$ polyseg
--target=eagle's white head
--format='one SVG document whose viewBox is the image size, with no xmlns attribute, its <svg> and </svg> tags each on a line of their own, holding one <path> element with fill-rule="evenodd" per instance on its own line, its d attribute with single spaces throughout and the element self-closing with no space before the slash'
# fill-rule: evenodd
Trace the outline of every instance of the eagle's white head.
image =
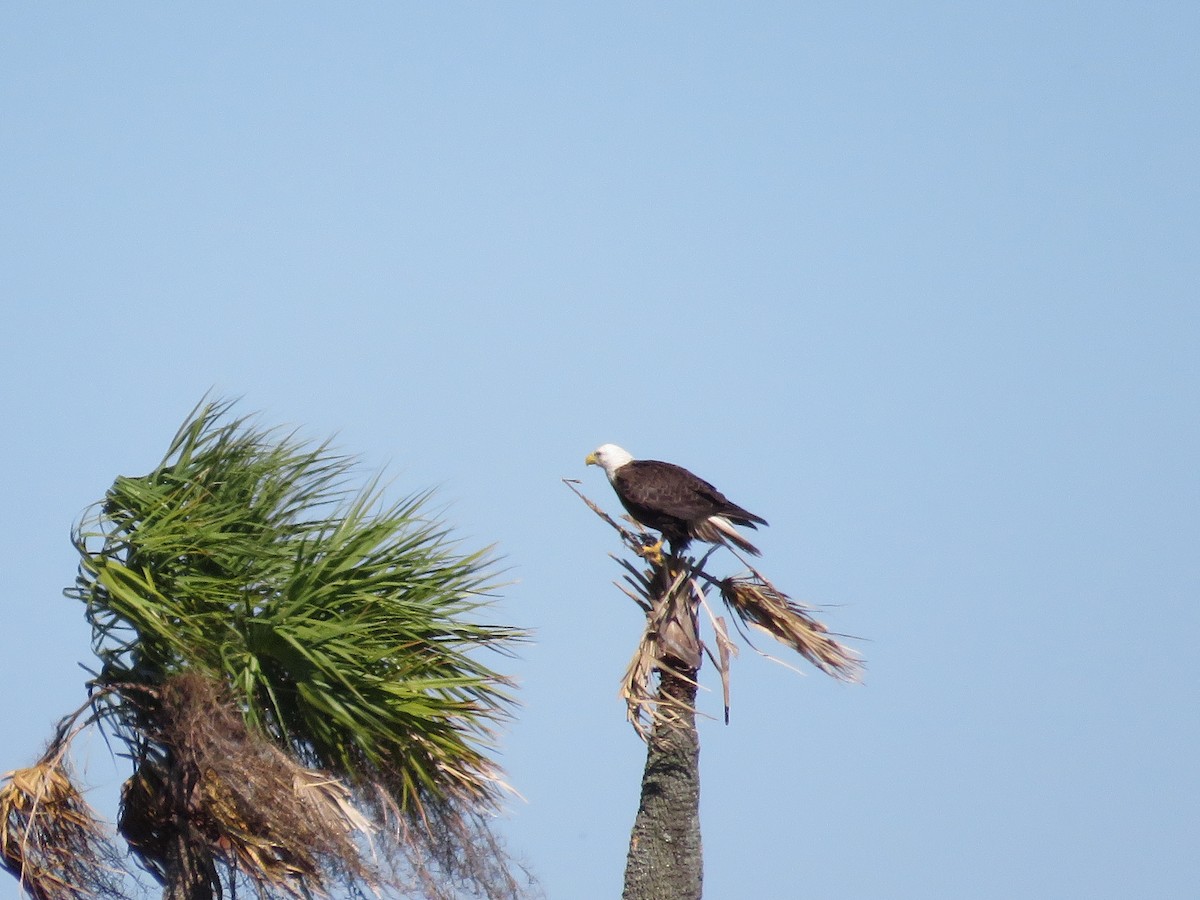
<svg viewBox="0 0 1200 900">
<path fill-rule="evenodd" d="M 611 482 L 617 470 L 633 460 L 632 454 L 615 444 L 607 443 L 600 446 L 586 457 L 585 463 L 589 465 L 597 465 L 603 469 Z"/>
</svg>

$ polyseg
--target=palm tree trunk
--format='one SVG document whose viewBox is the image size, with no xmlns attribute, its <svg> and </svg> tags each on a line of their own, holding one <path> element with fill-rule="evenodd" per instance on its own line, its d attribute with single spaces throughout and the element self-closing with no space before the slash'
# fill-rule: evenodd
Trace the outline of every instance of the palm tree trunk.
<svg viewBox="0 0 1200 900">
<path fill-rule="evenodd" d="M 173 752 L 159 758 L 143 760 L 123 787 L 118 830 L 146 867 L 163 884 L 163 900 L 213 900 L 221 896 L 221 884 L 212 853 L 189 819 L 191 785 L 194 781 Z"/>
<path fill-rule="evenodd" d="M 212 857 L 204 847 L 190 838 L 189 829 L 185 826 L 177 829 L 168 844 L 165 861 L 166 879 L 162 900 L 212 900 L 220 896 L 221 889 Z"/>
<path fill-rule="evenodd" d="M 702 859 L 699 814 L 699 743 L 695 723 L 694 705 L 696 696 L 695 671 L 687 672 L 687 678 L 660 671 L 658 694 L 660 715 L 656 720 L 648 746 L 639 807 L 632 832 L 626 868 L 623 900 L 699 900 L 702 894 Z"/>
</svg>

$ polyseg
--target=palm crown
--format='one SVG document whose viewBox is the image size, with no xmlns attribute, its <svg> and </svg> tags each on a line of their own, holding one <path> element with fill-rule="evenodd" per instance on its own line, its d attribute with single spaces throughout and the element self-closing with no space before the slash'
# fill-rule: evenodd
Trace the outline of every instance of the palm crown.
<svg viewBox="0 0 1200 900">
<path fill-rule="evenodd" d="M 135 769 L 123 792 L 121 831 L 159 878 L 169 880 L 167 841 L 185 812 L 187 838 L 200 846 L 202 877 L 215 885 L 222 859 L 261 889 L 295 895 L 325 889 L 331 872 L 372 883 L 358 850 L 364 836 L 392 834 L 412 864 L 414 844 L 443 864 L 465 853 L 462 845 L 439 853 L 441 843 L 470 841 L 500 799 L 501 775 L 489 756 L 493 728 L 512 708 L 509 681 L 482 662 L 480 650 L 510 652 L 524 631 L 476 621 L 497 578 L 489 551 L 460 553 L 443 524 L 426 514 L 427 492 L 388 504 L 377 479 L 358 491 L 350 487 L 356 460 L 231 415 L 228 401 L 198 406 L 177 433 L 164 459 L 147 476 L 118 478 L 95 511 L 73 534 L 82 561 L 71 595 L 84 603 L 100 668 L 90 685 L 94 716 L 127 744 Z M 508 890 L 474 884 L 491 897 Z"/>
</svg>

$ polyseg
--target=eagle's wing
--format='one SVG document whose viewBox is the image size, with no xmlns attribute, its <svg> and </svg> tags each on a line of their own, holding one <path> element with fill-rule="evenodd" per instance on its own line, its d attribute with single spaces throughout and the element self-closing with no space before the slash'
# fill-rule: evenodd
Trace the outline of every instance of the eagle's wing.
<svg viewBox="0 0 1200 900">
<path fill-rule="evenodd" d="M 684 521 L 713 513 L 713 504 L 705 489 L 712 487 L 688 471 L 674 464 L 653 460 L 637 460 L 622 468 L 619 473 L 619 493 L 627 504 L 664 516 Z"/>
<path fill-rule="evenodd" d="M 641 460 L 628 464 L 629 474 L 621 479 L 622 493 L 626 501 L 639 507 L 652 509 L 658 513 L 688 522 L 703 520 L 715 515 L 725 517 L 739 524 L 755 527 L 755 523 L 767 525 L 765 520 L 733 503 L 711 484 L 688 470 L 675 464 L 654 460 Z"/>
</svg>

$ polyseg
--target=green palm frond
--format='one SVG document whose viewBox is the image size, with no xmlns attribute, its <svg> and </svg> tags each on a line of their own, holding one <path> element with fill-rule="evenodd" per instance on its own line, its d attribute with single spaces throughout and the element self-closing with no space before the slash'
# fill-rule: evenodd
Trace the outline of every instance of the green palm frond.
<svg viewBox="0 0 1200 900">
<path fill-rule="evenodd" d="M 353 783 L 383 785 L 403 811 L 415 815 L 425 803 L 461 800 L 495 802 L 499 775 L 487 756 L 493 727 L 507 716 L 513 703 L 508 680 L 481 661 L 480 649 L 508 652 L 526 635 L 520 629 L 479 623 L 474 616 L 498 584 L 490 551 L 460 552 L 443 524 L 427 513 L 427 492 L 388 504 L 378 479 L 353 490 L 356 460 L 230 414 L 230 402 L 199 405 L 178 432 L 162 462 L 144 477 L 118 477 L 95 513 L 73 535 L 82 560 L 72 596 L 85 603 L 104 684 L 156 685 L 184 670 L 203 672 L 225 684 L 247 722 L 310 765 L 334 771 Z M 132 718 L 120 700 L 109 713 L 128 732 Z"/>
</svg>

